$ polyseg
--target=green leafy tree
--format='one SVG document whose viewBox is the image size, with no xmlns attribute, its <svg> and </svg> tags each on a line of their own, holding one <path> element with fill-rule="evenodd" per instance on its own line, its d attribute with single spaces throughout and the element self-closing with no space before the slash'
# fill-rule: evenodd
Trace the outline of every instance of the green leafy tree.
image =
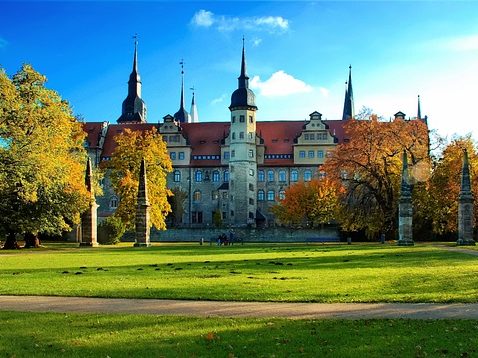
<svg viewBox="0 0 478 358">
<path fill-rule="evenodd" d="M 173 196 L 169 196 L 168 199 L 171 207 L 171 211 L 168 217 L 170 220 L 170 225 L 177 226 L 181 224 L 183 216 L 185 212 L 184 206 L 186 200 L 188 196 L 187 192 L 182 190 L 178 187 L 176 187 L 171 190 Z"/>
<path fill-rule="evenodd" d="M 7 238 L 4 248 L 13 248 L 18 247 L 16 240 L 17 235 L 25 235 L 26 246 L 39 246 L 38 233 L 59 234 L 63 231 L 71 229 L 71 225 L 79 222 L 81 212 L 87 208 L 88 200 L 86 189 L 84 185 L 84 171 L 86 160 L 86 155 L 83 145 L 85 135 L 80 125 L 72 114 L 70 106 L 56 92 L 45 87 L 46 77 L 38 73 L 29 65 L 24 65 L 11 79 L 0 69 L 0 225 Z"/>
<path fill-rule="evenodd" d="M 138 185 L 140 164 L 143 157 L 146 162 L 148 196 L 150 204 L 150 224 L 161 231 L 166 229 L 165 218 L 172 209 L 167 197 L 174 194 L 168 189 L 166 183 L 167 173 L 172 172 L 172 165 L 168 154 L 166 145 L 161 136 L 154 127 L 152 129 L 143 131 L 126 129 L 120 134 L 115 136 L 116 146 L 111 159 L 107 164 L 113 189 L 120 198 L 118 207 L 114 215 L 122 220 L 128 230 L 134 228 L 136 213 L 136 203 L 138 192 Z"/>
</svg>

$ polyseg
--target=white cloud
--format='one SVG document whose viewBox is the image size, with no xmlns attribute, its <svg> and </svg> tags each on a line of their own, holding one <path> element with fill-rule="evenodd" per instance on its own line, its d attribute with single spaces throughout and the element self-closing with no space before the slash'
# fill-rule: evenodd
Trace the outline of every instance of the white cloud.
<svg viewBox="0 0 478 358">
<path fill-rule="evenodd" d="M 330 93 L 329 89 L 328 89 L 324 87 L 320 87 L 319 90 L 320 93 L 325 97 L 329 97 Z"/>
<path fill-rule="evenodd" d="M 469 35 L 456 37 L 451 37 L 441 38 L 434 40 L 427 44 L 427 47 L 431 50 L 443 50 L 448 51 L 459 52 L 478 51 L 478 33 L 473 35 Z"/>
<path fill-rule="evenodd" d="M 270 97 L 287 96 L 292 94 L 313 92 L 313 88 L 309 85 L 302 81 L 297 79 L 281 70 L 280 70 L 270 75 L 272 76 L 268 79 L 262 82 L 259 76 L 254 76 L 249 84 L 252 89 L 258 89 L 260 92 L 260 94 L 266 97 Z"/>
<path fill-rule="evenodd" d="M 253 47 L 257 47 L 262 43 L 262 39 L 258 38 L 255 38 L 255 40 L 254 38 L 252 42 L 253 46 Z"/>
<path fill-rule="evenodd" d="M 234 17 L 223 15 L 217 15 L 207 10 L 201 9 L 192 16 L 191 24 L 200 27 L 214 28 L 222 32 L 227 32 L 237 30 L 263 31 L 274 32 L 284 32 L 288 30 L 289 26 L 289 21 L 281 16 L 246 17 Z"/>
<path fill-rule="evenodd" d="M 214 18 L 213 20 L 214 14 L 211 12 L 202 9 L 195 13 L 191 21 L 194 25 L 201 27 L 210 27 L 214 22 Z"/>
<path fill-rule="evenodd" d="M 226 98 L 226 94 L 222 94 L 221 96 L 216 98 L 211 101 L 211 105 L 214 105 L 224 102 L 224 101 Z"/>
</svg>

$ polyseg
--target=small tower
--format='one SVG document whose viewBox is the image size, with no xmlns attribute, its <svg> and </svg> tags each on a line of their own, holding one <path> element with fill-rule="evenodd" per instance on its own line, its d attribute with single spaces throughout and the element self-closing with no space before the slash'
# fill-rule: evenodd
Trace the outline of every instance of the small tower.
<svg viewBox="0 0 478 358">
<path fill-rule="evenodd" d="M 137 44 L 138 46 L 137 35 L 134 36 L 135 41 L 133 68 L 128 81 L 128 94 L 122 105 L 122 113 L 116 122 L 121 123 L 142 123 L 146 122 L 146 106 L 141 97 L 141 90 L 142 84 L 138 70 L 137 59 Z"/>
<path fill-rule="evenodd" d="M 257 108 L 255 104 L 255 96 L 252 90 L 248 86 L 249 78 L 246 71 L 246 64 L 244 42 L 244 37 L 243 42 L 241 68 L 241 72 L 238 78 L 238 88 L 231 94 L 231 104 L 229 108 L 231 112 L 231 121 L 229 137 L 230 141 L 230 154 L 229 165 L 230 179 L 229 184 L 230 200 L 230 220 L 231 224 L 238 227 L 243 226 L 250 226 L 255 227 L 256 221 L 257 201 L 256 203 L 257 165 L 256 140 L 256 114 Z"/>
<path fill-rule="evenodd" d="M 146 170 L 146 166 L 144 157 L 141 162 L 139 177 L 137 204 L 135 224 L 135 242 L 134 247 L 150 247 L 150 204 L 148 198 L 147 183 Z"/>
<path fill-rule="evenodd" d="M 80 247 L 93 247 L 98 246 L 97 237 L 97 211 L 98 205 L 96 204 L 94 192 L 92 182 L 92 172 L 91 159 L 88 157 L 86 168 L 85 177 L 85 185 L 88 193 L 89 199 L 89 205 L 87 210 L 82 214 L 81 219 L 81 234 Z"/>
<path fill-rule="evenodd" d="M 418 100 L 417 115 L 417 119 L 422 119 L 421 114 L 421 110 L 420 95 L 418 95 Z"/>
<path fill-rule="evenodd" d="M 178 111 L 174 114 L 174 118 L 176 122 L 185 123 L 190 122 L 190 116 L 186 110 L 185 111 L 184 90 L 184 62 L 182 59 L 180 63 L 181 67 L 181 84 L 180 103 L 180 107 Z"/>
<path fill-rule="evenodd" d="M 401 187 L 400 191 L 399 206 L 399 235 L 398 246 L 414 246 L 413 235 L 413 229 L 412 222 L 413 214 L 412 201 L 411 190 L 409 182 L 408 164 L 407 155 L 404 150 L 403 154 Z"/>
<path fill-rule="evenodd" d="M 459 195 L 458 214 L 458 236 L 457 245 L 475 245 L 475 241 L 473 239 L 473 221 L 474 217 L 473 213 L 474 209 L 474 201 L 473 194 L 471 190 L 471 185 L 468 155 L 465 148 L 461 178 L 461 186 Z"/>
<path fill-rule="evenodd" d="M 191 122 L 194 123 L 198 123 L 199 121 L 198 113 L 197 108 L 195 101 L 195 88 L 193 87 L 191 88 L 192 92 L 192 99 L 190 113 Z"/>
<path fill-rule="evenodd" d="M 352 86 L 351 69 L 351 64 L 349 67 L 349 77 L 347 82 L 346 83 L 346 87 L 344 103 L 343 115 L 342 120 L 344 120 L 353 119 L 355 116 L 354 107 L 353 90 Z"/>
</svg>

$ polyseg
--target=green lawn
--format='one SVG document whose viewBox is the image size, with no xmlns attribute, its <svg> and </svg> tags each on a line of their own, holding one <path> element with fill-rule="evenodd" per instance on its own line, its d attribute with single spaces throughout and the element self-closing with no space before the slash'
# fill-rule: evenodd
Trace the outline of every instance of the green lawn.
<svg viewBox="0 0 478 358">
<path fill-rule="evenodd" d="M 209 357 L 421 357 L 472 357 L 478 355 L 477 321 L 465 320 L 458 321 L 370 320 L 315 320 L 198 318 L 169 316 L 72 314 L 0 312 L 0 357 Z"/>
<path fill-rule="evenodd" d="M 201 246 L 197 244 L 166 244 L 144 249 L 132 248 L 130 243 L 127 247 L 103 247 L 92 249 L 64 248 L 0 252 L 0 294 L 85 296 L 106 297 L 198 299 L 208 300 L 338 302 L 478 302 L 478 257 L 459 253 L 450 252 L 431 246 L 400 247 L 389 245 L 249 245 L 231 247 Z"/>
</svg>

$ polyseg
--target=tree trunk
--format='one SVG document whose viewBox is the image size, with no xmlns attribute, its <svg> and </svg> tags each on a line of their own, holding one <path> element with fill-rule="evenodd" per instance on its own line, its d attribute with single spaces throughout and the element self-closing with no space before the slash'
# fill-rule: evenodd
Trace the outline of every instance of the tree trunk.
<svg viewBox="0 0 478 358">
<path fill-rule="evenodd" d="M 25 244 L 23 248 L 39 248 L 40 246 L 40 241 L 37 234 L 27 233 L 25 235 Z"/>
<path fill-rule="evenodd" d="M 7 249 L 11 250 L 15 249 L 19 249 L 21 248 L 18 244 L 16 238 L 16 236 L 14 232 L 10 231 L 11 232 L 8 232 L 7 236 L 3 249 Z"/>
</svg>

